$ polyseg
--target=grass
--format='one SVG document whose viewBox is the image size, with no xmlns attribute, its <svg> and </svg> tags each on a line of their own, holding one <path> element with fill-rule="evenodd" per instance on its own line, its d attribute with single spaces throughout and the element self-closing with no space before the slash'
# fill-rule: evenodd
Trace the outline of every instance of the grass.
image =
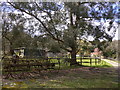
<svg viewBox="0 0 120 90">
<path fill-rule="evenodd" d="M 92 64 L 90 64 L 90 60 L 88 59 L 83 59 L 83 61 L 82 65 L 86 66 L 95 67 L 112 67 L 112 65 L 102 60 L 101 61 L 100 63 L 95 63 L 95 59 L 92 59 Z M 79 62 L 80 62 L 80 60 L 76 60 Z"/>
<path fill-rule="evenodd" d="M 20 80 L 16 80 L 6 81 L 2 80 L 4 81 L 3 84 L 3 88 L 29 88 L 27 89 L 32 88 L 30 89 L 35 88 L 118 88 L 118 83 L 117 72 L 114 71 L 116 70 L 112 70 L 107 68 L 101 68 L 97 70 L 96 69 L 92 71 L 90 70 L 88 69 L 90 68 L 85 67 L 83 68 L 72 69 L 66 70 L 62 70 L 58 72 L 60 73 L 52 72 L 45 72 L 41 74 L 44 76 L 42 76 L 37 79 L 31 78 L 33 79 Z"/>
<path fill-rule="evenodd" d="M 63 79 L 49 81 L 47 84 L 47 86 L 54 88 L 55 88 L 57 84 L 57 88 L 58 86 L 60 89 L 60 87 L 75 88 L 96 88 L 94 87 L 99 88 L 102 86 L 102 87 L 106 87 L 107 84 L 110 85 L 110 83 L 113 84 L 113 82 L 112 82 L 108 79 L 104 80 L 106 79 L 99 80 L 101 79 L 85 79 L 83 78 L 78 77 L 73 79 L 68 78 L 70 79 L 66 78 L 61 78 Z M 117 82 L 115 86 L 114 85 L 111 87 L 113 87 L 117 86 Z M 109 82 L 109 84 L 105 81 L 108 80 Z M 93 82 L 92 80 L 93 80 L 95 81 Z M 108 85 L 107 87 L 109 87 Z"/>
<path fill-rule="evenodd" d="M 95 63 L 95 59 L 92 59 L 92 64 L 90 64 L 90 60 L 88 59 L 83 59 L 82 62 L 82 68 L 83 66 L 88 67 L 112 67 L 112 65 L 102 60 L 100 63 Z M 53 68 L 62 70 L 67 69 L 71 69 L 78 68 L 81 66 L 73 66 L 75 65 L 71 66 L 70 67 L 70 63 L 67 62 L 66 64 L 64 61 L 64 59 L 60 59 L 60 67 L 59 64 L 55 64 L 55 67 Z M 56 59 L 50 59 L 50 62 L 53 63 L 58 63 L 58 60 Z M 34 71 L 34 67 L 35 66 L 31 67 Z M 79 62 L 81 61 L 77 59 L 77 62 Z"/>
<path fill-rule="evenodd" d="M 69 67 L 69 63 L 65 64 L 63 60 L 61 60 L 61 65 L 59 72 L 54 71 L 56 70 L 41 72 L 41 74 L 39 74 L 39 77 L 35 79 L 36 76 L 32 75 L 33 77 L 26 79 L 20 79 L 3 80 L 3 88 L 16 88 L 16 90 L 18 90 L 18 88 L 27 88 L 25 89 L 34 88 L 118 88 L 118 73 L 116 72 L 117 71 L 108 67 L 112 67 L 113 66 L 104 61 L 101 61 L 101 63 L 95 64 L 95 59 L 92 60 L 92 65 L 89 64 L 90 60 L 88 59 L 83 59 L 83 64 L 81 64 L 87 67 L 73 66 Z M 55 63 L 59 62 L 55 59 L 52 59 L 51 62 Z M 93 69 L 89 69 L 92 67 L 94 67 Z M 80 60 L 76 60 L 79 62 L 80 62 Z"/>
<path fill-rule="evenodd" d="M 88 59 L 82 59 L 82 65 L 88 67 L 114 67 L 112 65 L 102 60 L 101 61 L 100 63 L 96 62 L 98 63 L 95 63 L 95 59 L 92 59 L 92 64 L 90 64 L 90 60 Z M 65 69 L 76 68 L 80 66 L 70 66 L 70 63 L 67 62 L 66 64 L 64 61 L 64 59 L 60 60 L 60 67 L 61 69 Z M 58 60 L 56 59 L 51 59 L 50 61 L 53 63 L 58 63 Z M 77 62 L 80 62 L 79 58 L 78 60 L 77 58 Z"/>
</svg>

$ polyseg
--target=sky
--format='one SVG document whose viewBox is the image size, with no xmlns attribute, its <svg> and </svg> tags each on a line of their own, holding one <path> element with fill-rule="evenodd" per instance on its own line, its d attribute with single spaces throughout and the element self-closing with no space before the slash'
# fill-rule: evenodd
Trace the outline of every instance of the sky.
<svg viewBox="0 0 120 90">
<path fill-rule="evenodd" d="M 120 25 L 117 30 L 114 38 L 112 39 L 115 40 L 120 40 Z"/>
<path fill-rule="evenodd" d="M 115 37 L 114 36 L 113 40 L 118 40 L 119 39 L 120 41 L 120 36 L 119 31 L 120 33 L 120 27 L 119 27 L 116 32 Z M 89 36 L 88 38 L 89 40 L 93 40 L 93 38 Z M 13 12 L 16 13 L 18 13 L 18 11 Z M 99 23 L 95 22 L 96 25 Z M 37 35 L 37 32 L 36 33 Z"/>
<path fill-rule="evenodd" d="M 117 30 L 115 36 L 113 39 L 114 40 L 120 40 L 120 28 L 118 29 Z M 88 38 L 89 42 L 90 41 L 94 40 L 94 38 L 90 36 Z"/>
</svg>

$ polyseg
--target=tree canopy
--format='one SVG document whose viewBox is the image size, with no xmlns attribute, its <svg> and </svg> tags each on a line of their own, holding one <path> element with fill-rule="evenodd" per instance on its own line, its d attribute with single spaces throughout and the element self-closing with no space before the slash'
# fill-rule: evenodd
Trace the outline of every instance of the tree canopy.
<svg viewBox="0 0 120 90">
<path fill-rule="evenodd" d="M 80 42 L 77 41 L 79 40 L 88 38 L 88 36 L 92 36 L 96 41 L 102 40 L 100 39 L 111 41 L 114 36 L 117 27 L 116 16 L 116 4 L 118 3 L 104 2 L 64 2 L 60 3 L 52 2 L 8 2 L 9 5 L 16 10 L 22 14 L 25 15 L 29 16 L 29 18 L 26 18 L 27 22 L 28 29 L 27 27 L 26 31 L 33 31 L 33 34 L 36 30 L 37 31 L 44 37 L 49 37 L 53 39 L 59 46 L 61 48 L 71 53 L 71 57 L 73 61 L 71 64 L 77 64 L 76 59 L 76 55 L 79 50 Z M 110 31 L 113 34 L 109 34 Z M 107 23 L 107 26 L 104 24 Z"/>
</svg>

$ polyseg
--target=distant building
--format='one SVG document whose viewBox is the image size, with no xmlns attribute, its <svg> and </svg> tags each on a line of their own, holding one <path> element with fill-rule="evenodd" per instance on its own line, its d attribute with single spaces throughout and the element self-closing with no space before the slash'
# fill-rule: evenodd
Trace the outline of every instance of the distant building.
<svg viewBox="0 0 120 90">
<path fill-rule="evenodd" d="M 46 57 L 46 53 L 45 50 L 35 49 L 28 49 L 24 47 L 22 47 L 14 49 L 14 53 L 20 57 L 22 58 L 25 57 Z"/>
<path fill-rule="evenodd" d="M 20 57 L 23 58 L 25 55 L 25 47 L 20 47 L 22 48 L 18 48 L 14 49 L 14 53 Z"/>
<path fill-rule="evenodd" d="M 49 57 L 62 57 L 65 56 L 61 53 L 54 53 L 50 51 L 48 51 L 47 53 L 46 51 L 46 56 Z"/>
<path fill-rule="evenodd" d="M 102 53 L 103 52 L 98 50 L 100 49 L 96 48 L 93 50 L 95 51 L 91 53 L 91 57 L 101 57 Z"/>
</svg>

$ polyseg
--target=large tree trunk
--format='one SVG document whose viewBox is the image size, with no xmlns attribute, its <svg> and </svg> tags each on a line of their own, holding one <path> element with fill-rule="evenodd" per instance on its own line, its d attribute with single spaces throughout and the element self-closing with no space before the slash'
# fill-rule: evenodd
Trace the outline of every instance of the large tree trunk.
<svg viewBox="0 0 120 90">
<path fill-rule="evenodd" d="M 14 51 L 12 45 L 14 44 L 10 41 L 9 40 L 10 44 L 9 48 L 10 47 L 9 53 L 10 51 L 10 55 L 12 55 L 13 57 Z"/>
<path fill-rule="evenodd" d="M 3 56 L 6 55 L 5 48 L 5 39 L 3 39 L 2 42 L 2 44 Z"/>
<path fill-rule="evenodd" d="M 79 65 L 76 60 L 76 50 L 73 49 L 71 52 L 71 57 L 70 66 L 73 65 Z"/>
</svg>

